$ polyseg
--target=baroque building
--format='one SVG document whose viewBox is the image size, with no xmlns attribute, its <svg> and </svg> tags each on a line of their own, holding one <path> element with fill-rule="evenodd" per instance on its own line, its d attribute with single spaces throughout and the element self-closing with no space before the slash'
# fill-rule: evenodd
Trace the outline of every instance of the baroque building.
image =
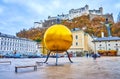
<svg viewBox="0 0 120 79">
<path fill-rule="evenodd" d="M 90 53 L 94 51 L 94 45 L 92 41 L 93 41 L 93 39 L 89 34 L 84 32 L 85 31 L 78 29 L 80 28 L 75 28 L 72 30 L 73 40 L 72 45 L 69 49 L 68 52 L 75 54 L 79 54 L 77 53 L 82 54 L 83 52 L 86 53 Z"/>
<path fill-rule="evenodd" d="M 17 53 L 24 54 L 28 55 L 28 54 L 32 53 L 36 53 L 38 51 L 37 47 L 37 43 L 36 42 L 25 38 L 21 38 L 14 36 L 1 33 L 0 34 L 0 55 L 11 54 Z"/>
<path fill-rule="evenodd" d="M 96 38 L 93 40 L 94 44 L 94 48 L 95 48 L 94 52 L 98 52 L 100 50 L 107 50 L 105 51 L 112 50 L 116 50 L 117 51 L 117 55 L 120 55 L 120 38 L 118 37 L 104 37 L 100 38 Z"/>
</svg>

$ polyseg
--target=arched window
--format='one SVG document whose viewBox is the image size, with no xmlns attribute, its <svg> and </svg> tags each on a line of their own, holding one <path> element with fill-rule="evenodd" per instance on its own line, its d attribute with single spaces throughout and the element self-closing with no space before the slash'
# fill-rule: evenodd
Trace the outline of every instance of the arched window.
<svg viewBox="0 0 120 79">
<path fill-rule="evenodd" d="M 78 39 L 78 35 L 77 34 L 75 38 Z"/>
<path fill-rule="evenodd" d="M 78 46 L 78 42 L 76 42 L 76 46 Z"/>
</svg>

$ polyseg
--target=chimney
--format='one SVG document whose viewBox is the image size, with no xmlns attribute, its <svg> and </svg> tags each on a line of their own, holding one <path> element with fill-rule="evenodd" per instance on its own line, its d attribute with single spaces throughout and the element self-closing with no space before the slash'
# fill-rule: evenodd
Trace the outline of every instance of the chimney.
<svg viewBox="0 0 120 79">
<path fill-rule="evenodd" d="M 104 32 L 101 32 L 101 36 L 103 39 L 104 36 Z"/>
</svg>

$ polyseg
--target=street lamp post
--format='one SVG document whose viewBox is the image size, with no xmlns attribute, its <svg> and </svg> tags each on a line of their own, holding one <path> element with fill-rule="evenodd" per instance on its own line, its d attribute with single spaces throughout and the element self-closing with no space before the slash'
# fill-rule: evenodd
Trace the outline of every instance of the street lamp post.
<svg viewBox="0 0 120 79">
<path fill-rule="evenodd" d="M 94 53 L 96 53 L 96 43 L 94 41 Z"/>
</svg>

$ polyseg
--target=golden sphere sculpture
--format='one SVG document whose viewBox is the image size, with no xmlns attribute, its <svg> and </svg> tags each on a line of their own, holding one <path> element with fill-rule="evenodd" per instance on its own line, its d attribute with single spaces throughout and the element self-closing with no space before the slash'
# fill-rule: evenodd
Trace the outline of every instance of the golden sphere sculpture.
<svg viewBox="0 0 120 79">
<path fill-rule="evenodd" d="M 44 40 L 45 46 L 48 50 L 53 51 L 57 51 L 57 53 L 62 53 L 58 51 L 65 51 L 69 49 L 72 44 L 72 41 L 73 39 L 71 31 L 65 26 L 60 24 L 56 24 L 52 26 L 47 29 L 44 35 Z"/>
</svg>

